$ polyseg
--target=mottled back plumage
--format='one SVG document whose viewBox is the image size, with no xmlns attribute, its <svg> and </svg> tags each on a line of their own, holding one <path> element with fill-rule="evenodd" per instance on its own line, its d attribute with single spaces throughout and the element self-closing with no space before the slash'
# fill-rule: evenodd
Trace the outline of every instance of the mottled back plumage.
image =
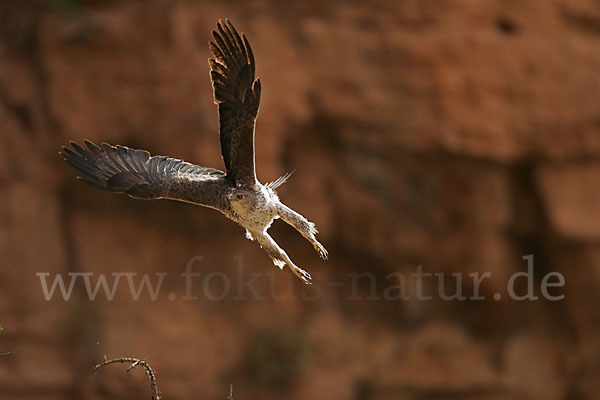
<svg viewBox="0 0 600 400">
<path fill-rule="evenodd" d="M 254 129 L 260 101 L 261 87 L 259 79 L 255 77 L 256 67 L 253 53 L 245 34 L 240 35 L 230 22 L 219 20 L 209 47 L 213 57 L 209 59 L 210 75 L 213 86 L 215 102 L 218 106 L 221 150 L 226 172 L 196 165 L 177 159 L 164 156 L 151 156 L 147 151 L 132 149 L 121 145 L 114 146 L 104 143 L 100 147 L 84 139 L 85 148 L 72 141 L 70 147 L 63 147 L 61 154 L 69 165 L 79 172 L 81 181 L 105 191 L 123 193 L 138 199 L 169 199 L 187 202 L 216 209 L 245 228 L 247 237 L 257 242 L 279 268 L 287 266 L 306 283 L 310 282 L 310 275 L 294 264 L 284 250 L 280 248 L 267 232 L 274 219 L 280 218 L 300 232 L 323 258 L 327 258 L 327 250 L 317 241 L 315 225 L 280 201 L 275 190 L 289 178 L 291 172 L 263 186 L 256 178 L 254 147 Z"/>
</svg>

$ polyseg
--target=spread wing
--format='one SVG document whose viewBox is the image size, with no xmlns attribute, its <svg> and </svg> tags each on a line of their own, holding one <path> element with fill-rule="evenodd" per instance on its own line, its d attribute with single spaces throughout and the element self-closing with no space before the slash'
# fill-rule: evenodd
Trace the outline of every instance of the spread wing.
<svg viewBox="0 0 600 400">
<path fill-rule="evenodd" d="M 260 80 L 255 78 L 255 62 L 253 53 L 249 43 L 244 34 L 240 36 L 232 24 L 227 20 L 219 20 L 217 27 L 218 31 L 213 31 L 214 40 L 208 44 L 213 57 L 209 60 L 210 72 L 214 93 L 214 99 L 218 107 L 220 123 L 220 135 L 221 149 L 227 172 L 227 176 L 237 184 L 248 185 L 254 185 L 256 181 L 254 150 L 254 128 L 259 106 L 261 90 Z"/>
<path fill-rule="evenodd" d="M 100 189 L 110 192 L 125 193 L 135 198 L 146 199 L 158 199 L 165 198 L 189 202 L 221 210 L 226 207 L 226 190 L 233 185 L 225 177 L 225 173 L 219 170 L 198 166 L 184 161 L 163 156 L 151 156 L 147 151 L 132 149 L 122 146 L 112 146 L 105 143 L 100 147 L 89 141 L 85 140 L 85 148 L 71 141 L 72 148 L 63 147 L 61 154 L 67 163 L 81 174 L 80 179 L 84 182 Z"/>
</svg>

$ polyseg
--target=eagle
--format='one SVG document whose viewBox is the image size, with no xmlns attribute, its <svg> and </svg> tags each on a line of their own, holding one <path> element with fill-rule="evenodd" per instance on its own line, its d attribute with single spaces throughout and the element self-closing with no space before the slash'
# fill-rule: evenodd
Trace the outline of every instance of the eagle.
<svg viewBox="0 0 600 400">
<path fill-rule="evenodd" d="M 255 76 L 255 58 L 249 42 L 244 34 L 240 34 L 228 19 L 217 22 L 217 30 L 212 32 L 213 40 L 208 43 L 212 57 L 208 60 L 215 102 L 218 107 L 221 152 L 226 171 L 195 165 L 182 160 L 165 156 L 151 156 L 147 151 L 103 143 L 99 146 L 88 140 L 83 141 L 83 146 L 71 140 L 70 147 L 63 146 L 60 153 L 66 162 L 79 173 L 78 179 L 94 187 L 108 192 L 123 193 L 137 199 L 170 199 L 194 204 L 215 209 L 245 228 L 247 238 L 256 241 L 280 270 L 286 266 L 307 285 L 311 282 L 310 274 L 293 263 L 289 256 L 273 239 L 267 231 L 275 219 L 280 218 L 294 228 L 309 242 L 323 259 L 327 259 L 328 252 L 316 238 L 317 230 L 314 224 L 281 202 L 275 190 L 289 178 L 289 173 L 267 184 L 261 184 L 256 177 L 255 158 L 255 126 L 261 95 L 261 80 Z"/>
</svg>

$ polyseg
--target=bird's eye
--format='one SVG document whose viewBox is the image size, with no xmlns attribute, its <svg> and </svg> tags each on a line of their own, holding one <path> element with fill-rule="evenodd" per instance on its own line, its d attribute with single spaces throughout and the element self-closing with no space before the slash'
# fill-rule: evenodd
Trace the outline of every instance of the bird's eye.
<svg viewBox="0 0 600 400">
<path fill-rule="evenodd" d="M 238 200 L 242 200 L 244 197 L 245 196 L 241 193 L 237 193 L 235 197 Z"/>
</svg>

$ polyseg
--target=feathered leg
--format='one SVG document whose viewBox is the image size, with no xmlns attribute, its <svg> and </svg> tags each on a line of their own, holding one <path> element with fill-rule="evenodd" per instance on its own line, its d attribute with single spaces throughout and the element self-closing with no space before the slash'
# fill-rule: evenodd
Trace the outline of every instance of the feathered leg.
<svg viewBox="0 0 600 400">
<path fill-rule="evenodd" d="M 284 250 L 279 247 L 278 245 L 267 232 L 252 232 L 252 236 L 257 240 L 261 247 L 270 257 L 275 265 L 282 269 L 287 265 L 293 273 L 307 284 L 310 284 L 311 277 L 309 273 L 300 268 L 294 264 Z"/>
<path fill-rule="evenodd" d="M 326 260 L 328 255 L 327 251 L 322 244 L 319 243 L 315 236 L 318 232 L 314 223 L 310 222 L 303 216 L 283 204 L 279 204 L 277 210 L 281 219 L 293 227 L 306 239 L 311 243 L 322 259 Z"/>
</svg>

